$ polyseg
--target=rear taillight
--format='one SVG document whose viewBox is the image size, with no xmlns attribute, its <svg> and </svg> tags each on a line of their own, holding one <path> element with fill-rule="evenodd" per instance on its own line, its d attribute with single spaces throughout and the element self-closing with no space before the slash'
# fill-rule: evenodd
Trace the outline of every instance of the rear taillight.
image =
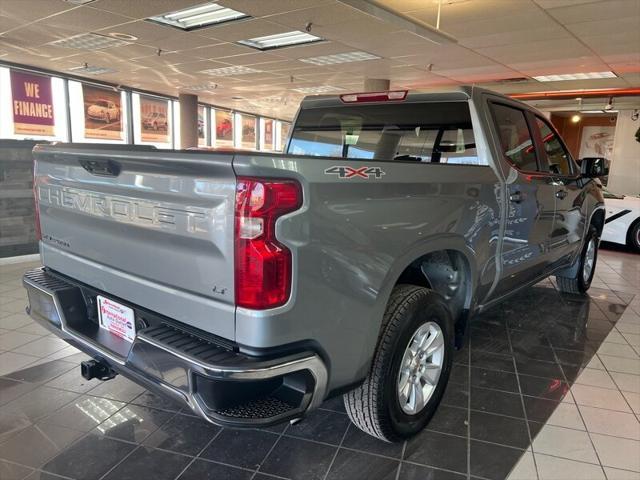
<svg viewBox="0 0 640 480">
<path fill-rule="evenodd" d="M 36 238 L 39 242 L 42 238 L 41 232 L 40 215 L 40 209 L 39 204 L 38 191 L 36 181 L 36 162 L 34 159 L 33 168 L 34 172 L 33 177 L 33 190 L 35 210 L 35 228 Z"/>
<path fill-rule="evenodd" d="M 408 92 L 404 89 L 399 91 L 370 92 L 360 93 L 344 94 L 340 96 L 341 101 L 345 103 L 379 102 L 394 101 L 401 101 L 405 100 Z"/>
<path fill-rule="evenodd" d="M 292 267 L 292 258 L 290 250 L 276 239 L 275 228 L 276 220 L 283 215 L 298 209 L 302 203 L 302 195 L 300 186 L 296 181 L 246 178 L 241 177 L 237 180 L 235 214 L 235 287 L 236 305 L 252 309 L 267 309 L 283 305 L 287 302 L 291 289 Z"/>
</svg>

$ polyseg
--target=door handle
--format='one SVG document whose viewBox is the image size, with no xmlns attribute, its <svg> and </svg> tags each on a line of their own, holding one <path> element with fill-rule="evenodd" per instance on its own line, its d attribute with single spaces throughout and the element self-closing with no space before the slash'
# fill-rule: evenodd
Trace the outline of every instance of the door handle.
<svg viewBox="0 0 640 480">
<path fill-rule="evenodd" d="M 559 199 L 563 199 L 567 197 L 568 193 L 566 190 L 558 190 L 555 195 Z"/>
<path fill-rule="evenodd" d="M 515 193 L 509 195 L 509 200 L 514 203 L 520 203 L 524 200 L 525 196 L 520 192 L 515 192 Z"/>
</svg>

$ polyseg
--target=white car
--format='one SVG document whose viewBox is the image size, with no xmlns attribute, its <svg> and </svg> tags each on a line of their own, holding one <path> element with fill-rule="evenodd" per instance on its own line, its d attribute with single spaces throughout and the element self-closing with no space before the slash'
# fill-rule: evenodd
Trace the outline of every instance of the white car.
<svg viewBox="0 0 640 480">
<path fill-rule="evenodd" d="M 102 99 L 95 101 L 95 102 L 87 108 L 87 113 L 88 117 L 106 122 L 107 124 L 120 119 L 120 109 L 115 103 L 109 100 Z"/>
<path fill-rule="evenodd" d="M 626 245 L 640 252 L 640 196 L 634 196 L 618 195 L 603 189 L 603 194 L 605 198 L 606 215 L 605 224 L 601 240 Z"/>
</svg>

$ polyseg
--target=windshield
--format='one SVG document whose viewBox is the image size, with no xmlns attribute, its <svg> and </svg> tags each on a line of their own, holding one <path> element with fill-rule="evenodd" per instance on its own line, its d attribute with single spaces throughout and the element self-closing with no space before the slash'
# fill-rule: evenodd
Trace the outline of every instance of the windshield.
<svg viewBox="0 0 640 480">
<path fill-rule="evenodd" d="M 363 105 L 350 105 L 302 110 L 295 124 L 288 150 L 289 154 L 359 159 L 369 159 L 443 163 L 481 164 L 477 155 L 468 102 L 443 102 L 439 103 L 386 103 Z"/>
</svg>

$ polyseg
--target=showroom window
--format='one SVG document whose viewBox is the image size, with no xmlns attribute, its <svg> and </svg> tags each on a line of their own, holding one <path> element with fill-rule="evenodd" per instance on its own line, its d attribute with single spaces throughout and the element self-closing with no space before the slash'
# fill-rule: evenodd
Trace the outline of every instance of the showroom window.
<svg viewBox="0 0 640 480">
<path fill-rule="evenodd" d="M 549 172 L 559 175 L 568 176 L 573 174 L 571 166 L 571 162 L 569 154 L 558 137 L 545 121 L 536 116 L 536 124 L 540 131 L 541 136 Z"/>
<path fill-rule="evenodd" d="M 300 113 L 288 150 L 291 154 L 360 159 L 372 159 L 429 163 L 479 164 L 468 102 L 447 102 L 446 103 L 357 105 L 345 107 L 319 108 L 304 110 Z M 285 139 L 287 133 L 283 131 L 281 135 Z"/>
<path fill-rule="evenodd" d="M 538 170 L 535 150 L 532 139 L 526 120 L 524 111 L 519 109 L 496 103 L 491 104 L 502 148 L 502 153 L 506 159 L 520 170 L 534 172 Z"/>
<path fill-rule="evenodd" d="M 42 75 L 25 71 L 0 67 L 0 92 L 11 92 L 0 97 L 0 138 L 45 140 L 56 141 L 69 141 L 67 123 L 67 111 L 65 103 L 65 81 L 61 78 Z"/>
</svg>

